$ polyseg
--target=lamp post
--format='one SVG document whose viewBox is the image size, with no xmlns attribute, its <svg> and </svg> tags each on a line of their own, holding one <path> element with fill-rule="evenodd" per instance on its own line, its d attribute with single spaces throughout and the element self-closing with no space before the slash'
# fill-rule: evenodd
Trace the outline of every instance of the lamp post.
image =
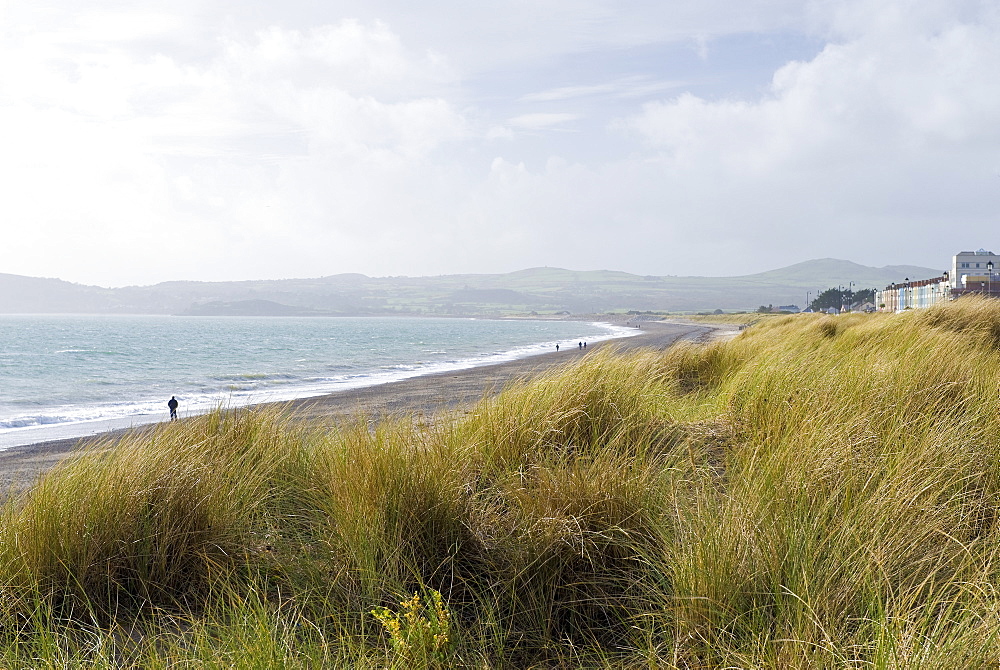
<svg viewBox="0 0 1000 670">
<path fill-rule="evenodd" d="M 810 297 L 812 292 L 811 291 L 807 291 L 807 297 L 805 310 L 809 310 L 810 308 Z"/>
<path fill-rule="evenodd" d="M 993 269 L 994 265 L 992 260 L 987 263 L 988 277 L 988 290 L 987 294 L 992 298 L 991 285 Z"/>
<path fill-rule="evenodd" d="M 851 281 L 848 288 L 848 300 L 847 304 L 849 308 L 853 308 L 853 287 L 855 284 L 855 282 Z"/>
<path fill-rule="evenodd" d="M 907 276 L 905 279 L 905 284 L 903 296 L 903 305 L 902 309 L 906 309 L 909 305 L 909 296 L 910 284 L 909 279 Z"/>
</svg>

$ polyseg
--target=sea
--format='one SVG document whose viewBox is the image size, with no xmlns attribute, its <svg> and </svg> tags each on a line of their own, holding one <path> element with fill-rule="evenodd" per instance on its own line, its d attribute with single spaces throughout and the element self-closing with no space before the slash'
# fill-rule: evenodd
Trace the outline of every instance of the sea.
<svg viewBox="0 0 1000 670">
<path fill-rule="evenodd" d="M 0 315 L 0 449 L 58 439 L 82 437 L 113 429 L 154 423 L 168 418 L 167 400 L 176 395 L 182 418 L 219 408 L 303 398 L 425 375 L 509 361 L 555 350 L 556 344 L 567 347 L 636 334 L 634 329 L 594 322 L 512 319 L 508 320 L 398 317 L 208 317 L 96 315 Z"/>
</svg>

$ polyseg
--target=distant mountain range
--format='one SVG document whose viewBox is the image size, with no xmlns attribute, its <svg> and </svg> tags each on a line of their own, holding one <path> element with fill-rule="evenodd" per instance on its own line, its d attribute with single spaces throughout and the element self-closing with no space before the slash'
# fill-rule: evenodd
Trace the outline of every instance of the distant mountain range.
<svg viewBox="0 0 1000 670">
<path fill-rule="evenodd" d="M 854 289 L 878 288 L 907 278 L 927 278 L 939 274 L 938 270 L 913 266 L 870 267 L 835 259 L 819 259 L 757 274 L 732 277 L 641 276 L 617 271 L 577 271 L 555 268 L 533 268 L 505 274 L 473 274 L 426 277 L 369 277 L 359 274 L 341 274 L 321 278 L 227 282 L 172 281 L 154 285 L 111 288 L 82 285 L 59 280 L 0 274 L 0 313 L 62 313 L 289 316 L 406 315 L 448 315 L 497 316 L 558 313 L 589 314 L 622 311 L 655 311 L 692 312 L 716 310 L 752 310 L 761 305 L 805 305 L 806 293 L 854 283 Z"/>
</svg>

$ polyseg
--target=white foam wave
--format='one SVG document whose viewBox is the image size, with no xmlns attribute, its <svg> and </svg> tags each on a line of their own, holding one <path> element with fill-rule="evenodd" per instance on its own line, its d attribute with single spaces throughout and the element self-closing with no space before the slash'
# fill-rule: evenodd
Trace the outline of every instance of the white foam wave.
<svg viewBox="0 0 1000 670">
<path fill-rule="evenodd" d="M 579 341 L 595 342 L 641 334 L 634 329 L 592 322 L 589 326 L 604 329 L 606 333 L 576 338 L 565 338 L 490 352 L 481 352 L 473 357 L 450 359 L 431 363 L 425 362 L 392 365 L 374 370 L 300 379 L 286 373 L 233 375 L 220 382 L 229 383 L 225 390 L 192 392 L 176 395 L 182 406 L 182 415 L 200 414 L 221 406 L 237 407 L 266 402 L 280 402 L 323 395 L 328 393 L 380 385 L 415 377 L 455 371 L 516 360 L 553 351 L 557 343 L 575 347 Z M 53 407 L 0 419 L 0 448 L 32 443 L 65 437 L 79 437 L 93 433 L 93 425 L 116 427 L 156 422 L 167 418 L 166 398 L 154 401 L 124 402 Z"/>
</svg>

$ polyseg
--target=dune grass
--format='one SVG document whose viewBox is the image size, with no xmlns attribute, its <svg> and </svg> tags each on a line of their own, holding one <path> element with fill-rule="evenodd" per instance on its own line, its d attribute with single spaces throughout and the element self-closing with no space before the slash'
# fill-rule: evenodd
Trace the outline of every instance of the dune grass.
<svg viewBox="0 0 1000 670">
<path fill-rule="evenodd" d="M 764 320 L 733 340 L 620 355 L 605 349 L 541 378 L 514 385 L 459 417 L 440 417 L 428 427 L 403 419 L 371 425 L 364 417 L 335 431 L 314 429 L 272 410 L 222 411 L 131 437 L 61 466 L 0 511 L 0 661 L 3 667 L 371 667 L 944 668 L 997 667 L 1000 641 L 1000 301 L 965 299 L 942 307 L 898 315 L 796 315 Z"/>
</svg>

